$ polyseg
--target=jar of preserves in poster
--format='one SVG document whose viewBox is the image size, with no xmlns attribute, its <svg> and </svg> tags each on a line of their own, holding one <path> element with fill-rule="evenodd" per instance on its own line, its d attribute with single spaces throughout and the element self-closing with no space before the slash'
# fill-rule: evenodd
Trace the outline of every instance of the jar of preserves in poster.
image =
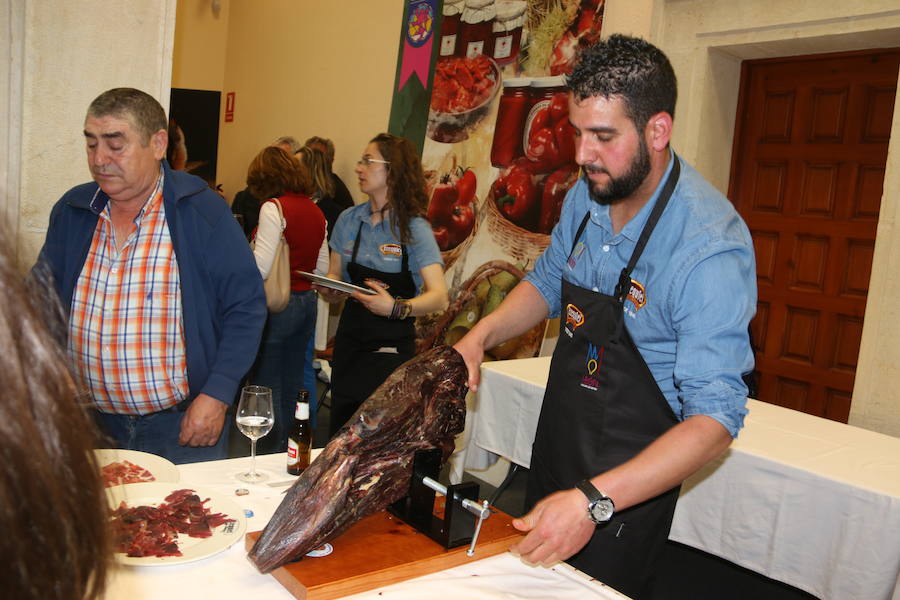
<svg viewBox="0 0 900 600">
<path fill-rule="evenodd" d="M 457 55 L 457 43 L 460 21 L 462 12 L 465 6 L 465 0 L 445 0 L 442 11 L 443 18 L 441 28 L 440 48 L 439 53 L 441 57 L 447 57 Z"/>
<path fill-rule="evenodd" d="M 492 27 L 495 17 L 495 0 L 465 0 L 465 7 L 462 13 L 457 42 L 459 55 L 471 58 L 478 54 L 483 54 L 491 57 L 493 50 L 493 40 Z"/>
<path fill-rule="evenodd" d="M 512 62 L 518 57 L 520 48 L 522 35 L 526 17 L 527 0 L 499 0 L 496 4 L 496 15 L 493 27 L 493 59 L 501 66 Z"/>
<path fill-rule="evenodd" d="M 550 105 L 555 93 L 566 93 L 565 75 L 547 77 L 535 78 L 531 80 L 530 89 L 530 107 L 526 119 L 523 136 L 523 152 L 530 158 L 528 150 L 529 143 L 533 135 L 546 126 L 550 121 Z"/>
<path fill-rule="evenodd" d="M 530 106 L 530 88 L 531 78 L 510 78 L 503 80 L 503 90 L 499 103 L 491 150 L 491 164 L 496 167 L 501 168 L 511 164 L 515 159 L 524 155 L 522 140 L 525 123 Z"/>
</svg>

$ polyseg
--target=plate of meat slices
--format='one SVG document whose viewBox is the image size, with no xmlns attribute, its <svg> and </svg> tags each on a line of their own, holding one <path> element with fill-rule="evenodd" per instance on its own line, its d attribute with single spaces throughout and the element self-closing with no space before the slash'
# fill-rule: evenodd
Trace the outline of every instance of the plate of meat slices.
<svg viewBox="0 0 900 600">
<path fill-rule="evenodd" d="M 223 551 L 242 539 L 247 525 L 242 509 L 230 499 L 217 493 L 195 486 L 183 487 L 169 483 L 143 483 L 115 486 L 107 490 L 111 509 L 111 522 L 116 560 L 121 564 L 140 566 L 163 566 L 190 562 L 206 558 Z"/>
<path fill-rule="evenodd" d="M 176 466 L 168 460 L 160 456 L 150 453 L 131 450 L 115 449 L 98 449 L 95 453 L 105 487 L 127 484 L 154 482 L 166 482 L 175 483 L 179 481 L 180 475 Z"/>
</svg>

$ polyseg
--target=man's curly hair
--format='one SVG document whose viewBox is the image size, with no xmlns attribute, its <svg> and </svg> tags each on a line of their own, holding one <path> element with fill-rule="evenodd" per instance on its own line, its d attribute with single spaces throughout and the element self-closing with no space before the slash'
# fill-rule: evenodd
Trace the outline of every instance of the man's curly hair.
<svg viewBox="0 0 900 600">
<path fill-rule="evenodd" d="M 674 120 L 677 95 L 677 82 L 672 66 L 663 52 L 643 39 L 616 34 L 584 50 L 566 81 L 575 98 L 580 101 L 590 97 L 599 96 L 604 98 L 617 97 L 622 98 L 627 115 L 639 130 L 643 128 L 652 116 L 660 112 L 668 112 Z"/>
<path fill-rule="evenodd" d="M 370 141 L 376 144 L 384 160 L 389 161 L 387 178 L 388 200 L 393 213 L 392 227 L 396 227 L 401 243 L 410 243 L 412 235 L 409 224 L 412 217 L 425 215 L 428 201 L 422 164 L 416 149 L 408 139 L 381 132 Z"/>
</svg>

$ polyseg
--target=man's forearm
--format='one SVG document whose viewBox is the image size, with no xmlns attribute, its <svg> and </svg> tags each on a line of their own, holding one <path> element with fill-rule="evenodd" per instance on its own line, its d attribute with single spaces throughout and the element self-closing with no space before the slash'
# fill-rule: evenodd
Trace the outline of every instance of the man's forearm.
<svg viewBox="0 0 900 600">
<path fill-rule="evenodd" d="M 732 440 L 726 429 L 716 420 L 703 415 L 695 415 L 676 425 L 652 443 L 635 457 L 619 466 L 592 478 L 594 485 L 613 499 L 617 511 L 630 507 L 660 494 L 679 484 L 705 464 L 718 456 L 727 449 Z"/>
<path fill-rule="evenodd" d="M 479 321 L 469 334 L 482 343 L 482 350 L 488 350 L 503 342 L 518 336 L 524 333 L 546 318 L 549 311 L 543 297 L 531 283 L 524 281 L 516 285 L 503 301 L 498 308 Z"/>
</svg>

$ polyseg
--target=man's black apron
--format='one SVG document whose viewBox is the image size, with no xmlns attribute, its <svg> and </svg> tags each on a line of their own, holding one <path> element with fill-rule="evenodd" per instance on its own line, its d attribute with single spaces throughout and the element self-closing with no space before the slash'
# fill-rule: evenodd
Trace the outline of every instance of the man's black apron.
<svg viewBox="0 0 900 600">
<path fill-rule="evenodd" d="M 624 303 L 631 288 L 631 273 L 666 205 L 679 176 L 680 166 L 676 156 L 673 168 L 644 228 L 628 264 L 621 273 L 614 297 L 586 289 L 562 280 L 560 333 L 553 357 L 533 448 L 526 500 L 529 509 L 539 500 L 556 491 L 573 488 L 578 481 L 595 476 L 629 460 L 676 423 L 677 419 L 624 325 Z M 640 597 L 652 580 L 652 569 L 668 536 L 679 487 L 638 505 L 615 513 L 610 522 L 600 525 L 586 547 L 566 562 L 632 597 Z M 581 223 L 570 250 L 570 256 L 589 221 L 589 212 Z"/>
<path fill-rule="evenodd" d="M 330 427 L 331 437 L 343 426 L 365 399 L 399 366 L 415 355 L 415 320 L 413 316 L 402 320 L 393 320 L 372 313 L 361 304 L 351 298 L 345 303 L 335 338 L 332 366 L 332 397 Z M 402 265 L 400 273 L 390 273 L 367 267 L 356 262 L 362 231 L 361 221 L 348 267 L 351 283 L 367 288 L 364 280 L 373 279 L 387 285 L 387 289 L 393 297 L 410 298 L 416 296 L 416 285 L 408 265 L 409 260 L 406 245 L 401 245 Z"/>
</svg>

